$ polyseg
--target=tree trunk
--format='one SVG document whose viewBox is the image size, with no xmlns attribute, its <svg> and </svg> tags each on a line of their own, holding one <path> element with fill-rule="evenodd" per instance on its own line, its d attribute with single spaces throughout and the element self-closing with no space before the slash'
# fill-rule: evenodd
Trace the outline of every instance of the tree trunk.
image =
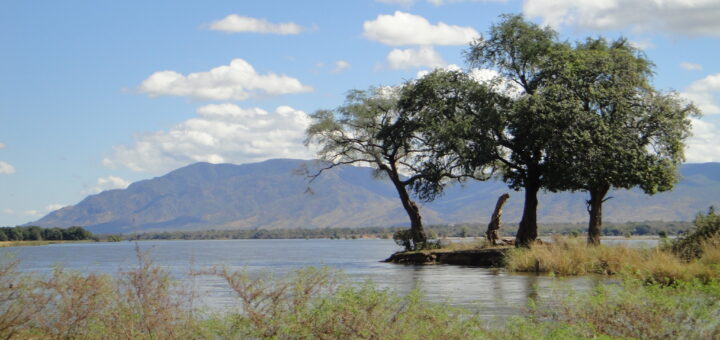
<svg viewBox="0 0 720 340">
<path fill-rule="evenodd" d="M 589 190 L 591 200 L 587 201 L 589 214 L 588 239 L 588 245 L 595 246 L 599 245 L 602 226 L 602 205 L 606 195 L 609 190 L 609 186 L 603 186 Z"/>
<path fill-rule="evenodd" d="M 499 197 L 494 211 L 486 233 L 486 237 L 491 245 L 497 245 L 497 241 L 499 240 L 499 236 L 498 231 L 501 226 L 502 208 L 505 203 L 509 198 L 509 194 L 505 193 Z"/>
<path fill-rule="evenodd" d="M 427 241 L 427 237 L 422 224 L 421 216 L 419 212 L 419 208 L 415 202 L 410 197 L 404 185 L 400 182 L 399 178 L 393 178 L 391 175 L 391 179 L 397 190 L 404 209 L 408 215 L 411 223 L 410 228 L 412 235 L 414 248 L 416 249 L 420 246 L 424 245 Z"/>
<path fill-rule="evenodd" d="M 518 230 L 515 243 L 516 247 L 529 247 L 532 242 L 536 240 L 537 236 L 537 209 L 538 203 L 537 194 L 540 188 L 536 181 L 530 181 L 525 187 L 525 198 L 522 218 Z"/>
</svg>

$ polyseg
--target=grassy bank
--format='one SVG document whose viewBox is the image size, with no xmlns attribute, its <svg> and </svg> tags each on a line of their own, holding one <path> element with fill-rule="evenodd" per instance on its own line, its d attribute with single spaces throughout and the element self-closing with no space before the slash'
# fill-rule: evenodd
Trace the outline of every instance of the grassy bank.
<svg viewBox="0 0 720 340">
<path fill-rule="evenodd" d="M 0 247 L 7 247 L 30 246 L 40 246 L 54 244 L 77 243 L 84 243 L 97 242 L 93 240 L 69 241 L 64 241 L 60 240 L 56 241 L 40 240 L 42 241 L 0 241 Z"/>
<path fill-rule="evenodd" d="M 513 249 L 508 255 L 506 261 L 506 268 L 511 271 L 549 273 L 557 275 L 576 275 L 595 274 L 608 275 L 623 274 L 624 276 L 667 283 L 679 280 L 687 280 L 698 279 L 704 281 L 720 277 L 720 258 L 719 237 L 704 241 L 700 246 L 703 252 L 699 258 L 689 260 L 685 260 L 665 247 L 649 249 L 602 245 L 595 247 L 588 247 L 584 239 L 576 238 L 563 238 L 557 237 L 551 242 L 535 245 L 529 249 Z"/>
<path fill-rule="evenodd" d="M 513 271 L 550 273 L 560 275 L 573 275 L 596 274 L 611 275 L 618 274 L 647 281 L 669 284 L 679 281 L 699 280 L 705 282 L 720 278 L 720 216 L 711 208 L 707 214 L 699 214 L 694 221 L 695 227 L 685 235 L 672 241 L 666 240 L 657 248 L 649 249 L 642 249 L 619 246 L 588 246 L 583 238 L 554 237 L 552 241 L 532 245 L 529 249 L 515 249 L 507 254 L 506 263 L 507 269 Z"/>
</svg>

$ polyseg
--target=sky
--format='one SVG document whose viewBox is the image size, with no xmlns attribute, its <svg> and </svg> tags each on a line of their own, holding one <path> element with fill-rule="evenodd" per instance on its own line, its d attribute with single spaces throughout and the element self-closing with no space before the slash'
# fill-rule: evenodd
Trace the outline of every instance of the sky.
<svg viewBox="0 0 720 340">
<path fill-rule="evenodd" d="M 653 86 L 664 91 L 676 91 L 702 109 L 703 117 L 693 120 L 693 136 L 687 141 L 686 162 L 720 162 L 720 0 L 474 0 L 162 1 L 43 1 L 5 0 L 0 3 L 0 225 L 17 225 L 37 219 L 50 212 L 107 189 L 125 188 L 132 182 L 155 177 L 197 161 L 242 164 L 274 158 L 313 158 L 313 153 L 303 145 L 304 131 L 310 122 L 308 113 L 341 105 L 348 90 L 400 85 L 436 67 L 467 67 L 462 56 L 470 41 L 481 38 L 503 13 L 523 14 L 528 20 L 555 28 L 563 40 L 576 41 L 588 37 L 627 38 L 656 64 Z"/>
</svg>

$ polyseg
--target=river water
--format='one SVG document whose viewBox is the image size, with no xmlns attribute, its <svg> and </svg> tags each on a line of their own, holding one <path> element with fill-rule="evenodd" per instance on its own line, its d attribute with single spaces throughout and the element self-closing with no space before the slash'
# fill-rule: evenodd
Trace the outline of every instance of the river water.
<svg viewBox="0 0 720 340">
<path fill-rule="evenodd" d="M 537 300 L 550 299 L 576 291 L 587 291 L 603 281 L 598 277 L 557 278 L 543 275 L 508 273 L 496 269 L 443 265 L 402 265 L 379 262 L 400 248 L 391 240 L 318 240 L 202 240 L 180 241 L 142 241 L 137 243 L 140 249 L 148 252 L 156 264 L 166 270 L 175 278 L 186 283 L 192 282 L 199 293 L 202 304 L 211 309 L 219 309 L 234 305 L 235 301 L 231 291 L 221 279 L 207 276 L 190 277 L 190 271 L 221 265 L 233 269 L 244 269 L 251 275 L 266 273 L 282 275 L 308 266 L 327 266 L 342 270 L 352 281 L 361 282 L 369 280 L 379 286 L 404 294 L 418 287 L 428 300 L 469 308 L 487 319 L 501 319 L 522 313 L 529 298 Z M 135 243 L 131 242 L 104 243 L 62 244 L 45 246 L 0 248 L 0 254 L 13 253 L 20 262 L 20 271 L 47 275 L 59 264 L 67 269 L 87 273 L 101 273 L 116 274 L 124 270 L 131 270 L 137 266 Z"/>
</svg>

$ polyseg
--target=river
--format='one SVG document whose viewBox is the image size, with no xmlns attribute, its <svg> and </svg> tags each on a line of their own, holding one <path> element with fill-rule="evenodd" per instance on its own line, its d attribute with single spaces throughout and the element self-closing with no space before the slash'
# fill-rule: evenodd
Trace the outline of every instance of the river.
<svg viewBox="0 0 720 340">
<path fill-rule="evenodd" d="M 222 280 L 212 277 L 193 277 L 189 275 L 191 269 L 201 269 L 221 265 L 234 269 L 244 269 L 250 274 L 270 273 L 279 275 L 310 266 L 327 266 L 342 270 L 352 281 L 359 282 L 370 280 L 380 287 L 404 294 L 418 287 L 429 301 L 447 303 L 472 309 L 486 319 L 504 319 L 508 316 L 522 313 L 529 299 L 548 299 L 574 291 L 586 291 L 603 281 L 597 276 L 561 278 L 543 275 L 508 273 L 497 269 L 443 265 L 402 265 L 379 262 L 400 248 L 391 240 L 354 240 L 302 239 L 297 240 L 202 240 L 180 241 L 142 241 L 137 243 L 141 250 L 149 252 L 156 265 L 165 269 L 176 279 L 194 284 L 200 294 L 203 305 L 211 309 L 225 308 L 234 304 L 232 293 Z M 57 264 L 74 271 L 114 274 L 137 267 L 134 242 L 63 244 L 45 246 L 0 248 L 0 254 L 12 253 L 20 260 L 20 271 L 48 275 Z"/>
</svg>

